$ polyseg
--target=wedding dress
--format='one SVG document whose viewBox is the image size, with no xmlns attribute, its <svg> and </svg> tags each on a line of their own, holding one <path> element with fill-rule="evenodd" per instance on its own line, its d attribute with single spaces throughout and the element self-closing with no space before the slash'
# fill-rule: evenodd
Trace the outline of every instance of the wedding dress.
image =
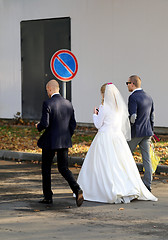
<svg viewBox="0 0 168 240">
<path fill-rule="evenodd" d="M 93 121 L 98 131 L 91 145 L 84 161 L 80 172 L 77 181 L 83 191 L 84 200 L 107 203 L 129 203 L 132 199 L 157 201 L 157 198 L 146 188 L 141 179 L 140 175 L 133 157 L 126 140 L 130 140 L 130 127 L 127 108 L 118 90 L 113 83 L 106 86 L 104 98 L 104 104 L 100 106 L 98 115 L 94 114 L 93 117 Z"/>
</svg>

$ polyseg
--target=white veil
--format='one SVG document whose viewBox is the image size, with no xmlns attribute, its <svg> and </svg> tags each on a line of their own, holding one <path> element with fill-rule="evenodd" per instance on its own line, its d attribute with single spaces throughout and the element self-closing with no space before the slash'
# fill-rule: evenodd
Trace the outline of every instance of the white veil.
<svg viewBox="0 0 168 240">
<path fill-rule="evenodd" d="M 119 113 L 121 117 L 121 121 L 122 131 L 127 141 L 131 140 L 131 131 L 129 118 L 128 109 L 119 91 L 115 86 L 114 84 L 110 83 L 109 82 L 106 86 L 104 97 L 104 106 L 108 105 L 111 109 L 116 110 L 116 114 L 117 112 Z"/>
</svg>

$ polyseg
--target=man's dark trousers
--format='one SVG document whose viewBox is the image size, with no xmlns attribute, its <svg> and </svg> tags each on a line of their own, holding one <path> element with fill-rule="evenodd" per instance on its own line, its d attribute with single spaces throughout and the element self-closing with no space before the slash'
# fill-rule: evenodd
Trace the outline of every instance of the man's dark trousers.
<svg viewBox="0 0 168 240">
<path fill-rule="evenodd" d="M 63 148 L 61 149 L 52 150 L 48 149 L 42 149 L 42 178 L 43 190 L 44 198 L 48 200 L 51 200 L 53 194 L 51 188 L 51 168 L 54 156 L 57 151 L 57 159 L 58 169 L 61 174 L 69 184 L 70 187 L 75 194 L 80 188 L 73 176 L 72 172 L 68 169 L 68 148 Z"/>
</svg>

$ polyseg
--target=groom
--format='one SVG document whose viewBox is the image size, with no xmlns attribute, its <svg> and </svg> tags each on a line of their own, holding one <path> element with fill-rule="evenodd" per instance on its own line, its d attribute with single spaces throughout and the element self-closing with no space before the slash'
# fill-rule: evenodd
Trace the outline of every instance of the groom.
<svg viewBox="0 0 168 240">
<path fill-rule="evenodd" d="M 69 184 L 71 189 L 75 193 L 76 197 L 76 203 L 79 208 L 83 202 L 83 193 L 75 179 L 72 173 L 68 167 L 68 148 L 72 146 L 71 138 L 74 132 L 76 125 L 74 114 L 74 110 L 72 104 L 67 100 L 62 97 L 59 93 L 59 83 L 55 80 L 51 80 L 46 84 L 46 89 L 49 99 L 43 103 L 42 115 L 40 123 L 36 124 L 36 128 L 40 132 L 45 129 L 44 133 L 43 133 L 38 141 L 38 145 L 42 150 L 42 180 L 44 199 L 39 202 L 47 205 L 52 203 L 52 196 L 53 194 L 51 188 L 51 168 L 52 162 L 56 152 L 57 152 L 57 158 L 58 170 Z"/>
<path fill-rule="evenodd" d="M 150 141 L 152 134 L 153 136 L 154 116 L 154 110 L 153 101 L 151 97 L 145 92 L 142 90 L 141 85 L 141 78 L 135 75 L 133 75 L 129 77 L 128 82 L 126 82 L 126 83 L 128 87 L 128 91 L 132 93 L 129 97 L 128 104 L 128 108 L 130 117 L 131 129 L 131 141 L 128 142 L 130 148 L 132 152 L 132 154 L 138 144 L 139 145 L 141 152 L 142 156 L 143 164 L 145 171 L 143 181 L 150 192 L 151 190 L 152 174 L 152 170 L 150 154 Z"/>
</svg>

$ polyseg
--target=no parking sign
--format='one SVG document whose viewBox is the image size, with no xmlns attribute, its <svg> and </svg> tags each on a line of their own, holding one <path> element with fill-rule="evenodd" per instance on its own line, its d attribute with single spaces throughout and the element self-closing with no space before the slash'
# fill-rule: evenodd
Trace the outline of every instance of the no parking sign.
<svg viewBox="0 0 168 240">
<path fill-rule="evenodd" d="M 72 80 L 75 76 L 78 70 L 78 65 L 77 60 L 73 53 L 71 51 L 64 49 L 63 49 L 54 53 L 51 59 L 50 63 L 50 67 L 52 72 L 54 76 L 60 80 L 65 81 L 65 82 L 68 81 Z"/>
</svg>

